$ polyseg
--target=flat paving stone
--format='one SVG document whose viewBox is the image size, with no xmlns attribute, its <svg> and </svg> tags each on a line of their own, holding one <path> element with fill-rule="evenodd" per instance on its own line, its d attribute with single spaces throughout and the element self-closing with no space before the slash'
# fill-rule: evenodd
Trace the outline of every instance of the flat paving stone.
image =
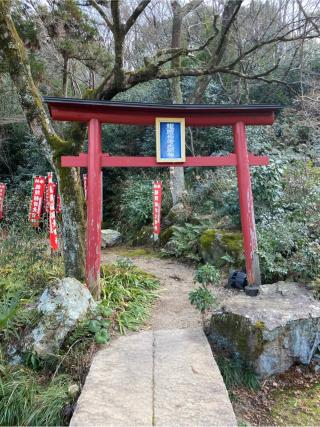
<svg viewBox="0 0 320 427">
<path fill-rule="evenodd" d="M 94 358 L 87 377 L 74 414 L 71 420 L 70 426 L 78 427 L 83 426 L 152 426 L 153 408 L 153 333 L 150 331 L 132 335 L 119 337 L 108 346 L 98 352 Z"/>
<path fill-rule="evenodd" d="M 154 415 L 155 425 L 163 427 L 168 426 L 236 426 L 237 422 L 221 375 L 212 353 L 206 337 L 201 328 L 195 329 L 169 330 L 155 331 L 155 350 L 154 383 L 155 400 Z"/>
<path fill-rule="evenodd" d="M 208 342 L 201 328 L 179 329 L 148 331 L 118 338 L 95 356 L 70 425 L 75 426 L 169 426 L 237 426 L 236 419 L 221 375 L 212 355 Z"/>
</svg>

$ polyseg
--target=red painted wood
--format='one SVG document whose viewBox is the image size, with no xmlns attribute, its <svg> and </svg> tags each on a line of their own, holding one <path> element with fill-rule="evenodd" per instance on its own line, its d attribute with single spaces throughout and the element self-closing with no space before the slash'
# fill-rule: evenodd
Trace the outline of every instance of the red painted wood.
<svg viewBox="0 0 320 427">
<path fill-rule="evenodd" d="M 101 171 L 101 156 L 102 152 L 101 135 L 101 123 L 96 119 L 91 119 L 88 128 L 88 167 L 87 207 L 87 218 L 86 251 L 86 282 L 89 289 L 94 296 L 98 298 L 99 288 L 100 270 L 101 248 L 101 233 L 102 211 L 102 194 Z M 83 158 L 83 155 L 78 157 Z"/>
<path fill-rule="evenodd" d="M 186 167 L 203 167 L 226 166 L 236 166 L 236 155 L 232 153 L 226 156 L 210 156 L 188 157 L 184 163 L 157 163 L 155 157 L 140 157 L 118 156 L 110 156 L 106 154 L 102 154 L 101 161 L 101 166 L 104 167 L 173 167 L 181 166 Z M 83 153 L 78 156 L 61 156 L 61 163 L 62 167 L 87 167 L 88 162 L 88 158 L 87 154 Z M 250 166 L 256 166 L 267 165 L 269 164 L 269 160 L 267 156 L 255 156 L 252 154 L 248 155 Z"/>
<path fill-rule="evenodd" d="M 257 253 L 257 243 L 255 222 L 254 213 L 253 198 L 251 184 L 249 164 L 249 158 L 247 149 L 246 134 L 245 126 L 243 122 L 238 122 L 233 128 L 234 142 L 237 159 L 237 173 L 239 197 L 242 229 L 243 235 L 246 264 L 247 279 L 249 285 L 260 285 L 261 283 L 259 264 Z"/>
<path fill-rule="evenodd" d="M 90 105 L 64 104 L 49 102 L 50 114 L 54 120 L 65 121 L 75 121 L 86 122 L 93 118 L 97 119 L 102 123 L 108 123 L 132 125 L 142 125 L 146 126 L 150 125 L 154 126 L 156 117 L 170 117 L 185 118 L 186 126 L 200 127 L 215 126 L 224 126 L 233 125 L 240 120 L 247 125 L 271 125 L 274 121 L 275 117 L 274 112 L 269 110 L 263 111 L 254 111 L 253 107 L 251 112 L 239 110 L 220 112 L 215 109 L 198 110 L 190 108 L 184 108 L 180 110 L 167 108 L 167 109 L 148 108 L 144 109 L 122 108 L 112 105 Z"/>
</svg>

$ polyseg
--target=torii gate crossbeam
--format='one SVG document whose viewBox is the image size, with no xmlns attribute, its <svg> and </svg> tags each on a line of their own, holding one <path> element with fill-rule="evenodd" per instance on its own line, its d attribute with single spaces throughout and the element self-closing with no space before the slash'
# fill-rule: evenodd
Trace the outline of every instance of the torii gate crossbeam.
<svg viewBox="0 0 320 427">
<path fill-rule="evenodd" d="M 61 163 L 62 167 L 83 167 L 88 169 L 87 222 L 86 265 L 86 283 L 93 294 L 97 296 L 99 292 L 100 260 L 101 248 L 101 223 L 102 219 L 101 202 L 101 171 L 103 167 L 175 167 L 179 166 L 194 167 L 236 166 L 242 227 L 248 286 L 248 293 L 256 294 L 261 281 L 258 255 L 253 203 L 250 174 L 250 166 L 268 165 L 268 156 L 258 156 L 248 153 L 246 138 L 246 125 L 270 125 L 274 122 L 275 114 L 282 107 L 274 105 L 172 105 L 121 103 L 94 101 L 48 97 L 44 99 L 48 105 L 51 116 L 54 120 L 88 122 L 88 154 L 82 153 L 78 156 L 61 156 Z M 101 125 L 105 123 L 139 125 L 154 125 L 156 117 L 166 117 L 185 118 L 186 126 L 232 126 L 235 152 L 225 156 L 211 156 L 187 157 L 184 163 L 157 163 L 156 157 L 143 157 L 111 156 L 102 152 L 101 131 Z"/>
</svg>

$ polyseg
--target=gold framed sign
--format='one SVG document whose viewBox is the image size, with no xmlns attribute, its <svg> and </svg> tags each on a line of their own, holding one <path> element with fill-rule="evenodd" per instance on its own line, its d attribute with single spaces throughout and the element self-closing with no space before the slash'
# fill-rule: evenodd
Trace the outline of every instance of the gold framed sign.
<svg viewBox="0 0 320 427">
<path fill-rule="evenodd" d="M 156 118 L 156 150 L 157 162 L 164 162 L 168 163 L 173 162 L 185 162 L 185 118 Z"/>
</svg>

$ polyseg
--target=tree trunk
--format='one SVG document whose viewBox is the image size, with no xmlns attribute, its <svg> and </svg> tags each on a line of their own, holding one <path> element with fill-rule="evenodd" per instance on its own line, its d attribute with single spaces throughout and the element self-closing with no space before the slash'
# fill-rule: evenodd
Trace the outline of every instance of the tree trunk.
<svg viewBox="0 0 320 427">
<path fill-rule="evenodd" d="M 79 170 L 78 168 L 62 168 L 58 166 L 55 170 L 58 182 L 62 208 L 62 232 L 63 252 L 65 275 L 70 277 L 74 277 L 81 281 L 85 281 L 85 231 L 86 227 L 85 214 L 85 204 Z"/>
<path fill-rule="evenodd" d="M 69 62 L 67 54 L 65 53 L 63 57 L 63 79 L 62 88 L 63 96 L 66 97 L 67 97 L 68 93 L 68 62 Z"/>
<path fill-rule="evenodd" d="M 170 167 L 170 187 L 172 198 L 173 206 L 177 205 L 182 199 L 185 190 L 184 167 Z M 181 47 L 181 35 L 182 21 L 183 17 L 182 10 L 180 4 L 175 0 L 172 4 L 173 15 L 172 30 L 172 37 L 171 48 L 177 48 Z M 174 104 L 182 104 L 183 100 L 180 82 L 180 77 L 171 78 L 172 100 Z M 171 64 L 172 68 L 176 68 L 180 66 L 180 57 L 176 57 L 178 58 L 173 59 Z"/>
<path fill-rule="evenodd" d="M 85 274 L 85 224 L 84 199 L 80 181 L 79 170 L 60 167 L 60 158 L 62 153 L 78 154 L 82 147 L 79 128 L 78 132 L 74 131 L 72 136 L 69 140 L 65 140 L 57 135 L 51 123 L 41 96 L 32 79 L 27 53 L 11 18 L 10 11 L 11 2 L 7 0 L 0 0 L 0 48 L 7 62 L 11 78 L 16 88 L 28 125 L 43 153 L 55 171 L 58 181 L 62 204 L 62 222 L 63 252 L 65 268 L 65 274 L 83 281 Z"/>
</svg>

